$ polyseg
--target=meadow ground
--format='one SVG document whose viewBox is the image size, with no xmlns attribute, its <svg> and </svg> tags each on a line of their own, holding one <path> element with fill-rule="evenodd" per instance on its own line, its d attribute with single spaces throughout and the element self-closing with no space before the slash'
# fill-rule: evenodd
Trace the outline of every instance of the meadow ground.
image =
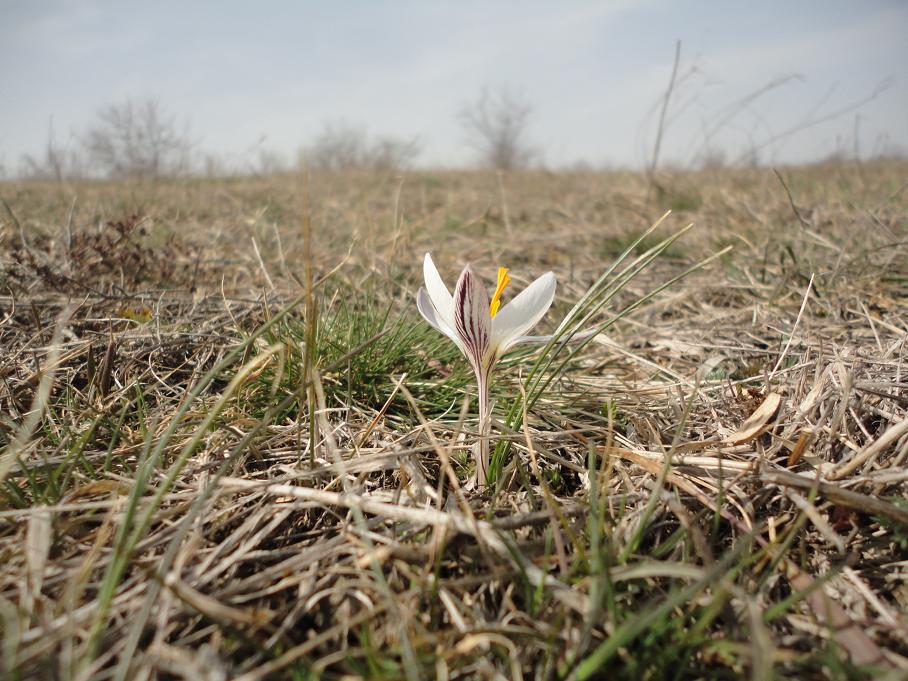
<svg viewBox="0 0 908 681">
<path fill-rule="evenodd" d="M 908 665 L 908 162 L 875 163 L 663 174 L 655 186 L 633 173 L 467 173 L 355 174 L 145 182 L 7 183 L 0 186 L 0 660 L 4 679 L 610 678 L 615 679 L 901 679 Z M 469 485 L 477 426 L 473 376 L 453 345 L 422 321 L 413 304 L 427 250 L 450 285 L 468 260 L 492 283 L 497 265 L 510 266 L 515 291 L 548 269 L 558 276 L 557 301 L 540 327 L 551 331 L 584 295 L 600 333 L 585 346 L 518 352 L 502 362 L 493 381 L 493 486 Z M 634 241 L 669 209 L 673 211 L 652 234 Z"/>
</svg>

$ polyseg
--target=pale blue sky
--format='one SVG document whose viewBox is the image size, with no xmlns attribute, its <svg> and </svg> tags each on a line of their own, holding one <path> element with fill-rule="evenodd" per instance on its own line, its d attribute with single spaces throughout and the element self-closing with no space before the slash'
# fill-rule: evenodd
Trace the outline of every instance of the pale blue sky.
<svg viewBox="0 0 908 681">
<path fill-rule="evenodd" d="M 681 91 L 664 146 L 667 159 L 689 160 L 703 149 L 702 132 L 731 104 L 774 79 L 795 74 L 802 76 L 768 93 L 722 125 L 711 146 L 725 149 L 730 157 L 813 116 L 825 115 L 869 95 L 886 78 L 892 86 L 859 110 L 859 144 L 865 155 L 887 142 L 908 150 L 908 1 L 705 2 L 660 0 L 584 2 L 372 1 L 316 2 L 148 2 L 85 0 L 0 0 L 0 163 L 13 172 L 22 153 L 42 151 L 51 119 L 58 141 L 71 144 L 104 103 L 151 96 L 187 123 L 203 149 L 251 163 L 260 147 L 292 157 L 298 146 L 318 133 L 325 122 L 342 120 L 371 132 L 422 139 L 422 165 L 457 165 L 472 158 L 455 113 L 485 86 L 509 85 L 535 107 L 529 133 L 548 163 L 641 164 L 655 128 L 654 106 L 668 81 L 676 39 L 683 41 L 683 69 L 696 65 L 698 72 Z M 778 163 L 812 160 L 852 147 L 856 116 L 852 113 L 792 136 L 764 150 L 763 161 Z"/>
</svg>

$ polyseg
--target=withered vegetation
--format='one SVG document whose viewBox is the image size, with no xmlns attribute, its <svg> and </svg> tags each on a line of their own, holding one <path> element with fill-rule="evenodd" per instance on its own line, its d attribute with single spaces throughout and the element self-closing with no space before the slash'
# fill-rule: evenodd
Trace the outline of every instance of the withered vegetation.
<svg viewBox="0 0 908 681">
<path fill-rule="evenodd" d="M 904 679 L 908 662 L 908 163 L 882 162 L 768 170 L 717 170 L 662 176 L 654 193 L 643 176 L 629 173 L 491 173 L 335 174 L 220 180 L 0 184 L 0 676 L 12 679 L 606 678 L 619 679 Z M 598 323 L 709 255 L 733 247 L 609 327 L 563 368 L 533 407 L 508 424 L 534 355 L 516 355 L 496 377 L 493 437 L 501 465 L 494 487 L 469 486 L 476 426 L 470 373 L 452 345 L 421 322 L 413 306 L 423 252 L 430 251 L 450 284 L 466 260 L 491 279 L 498 264 L 510 266 L 516 289 L 549 268 L 559 277 L 557 302 L 544 324 L 550 329 L 611 263 L 670 207 L 672 213 L 636 254 L 692 221 L 696 225 L 624 288 L 593 321 Z"/>
</svg>

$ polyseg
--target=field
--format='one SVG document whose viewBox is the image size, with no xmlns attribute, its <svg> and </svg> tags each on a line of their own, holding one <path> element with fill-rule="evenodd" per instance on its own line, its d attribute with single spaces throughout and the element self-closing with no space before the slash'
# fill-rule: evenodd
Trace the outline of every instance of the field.
<svg viewBox="0 0 908 681">
<path fill-rule="evenodd" d="M 0 184 L 0 677 L 12 679 L 628 679 L 903 679 L 908 667 L 908 161 L 879 161 L 778 169 L 716 169 L 645 176 L 629 172 L 325 174 L 226 179 Z M 421 319 L 414 302 L 428 251 L 450 288 L 467 261 L 493 286 L 497 266 L 508 266 L 513 280 L 503 302 L 548 269 L 559 279 L 556 300 L 538 331 L 549 334 L 581 299 L 598 334 L 584 343 L 515 351 L 498 364 L 492 381 L 491 484 L 473 484 L 473 454 L 479 437 L 474 376 L 455 346 Z"/>
</svg>

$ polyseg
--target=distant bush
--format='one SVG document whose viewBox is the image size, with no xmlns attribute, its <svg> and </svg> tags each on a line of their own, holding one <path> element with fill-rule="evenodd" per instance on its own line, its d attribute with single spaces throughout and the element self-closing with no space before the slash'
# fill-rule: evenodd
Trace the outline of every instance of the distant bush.
<svg viewBox="0 0 908 681">
<path fill-rule="evenodd" d="M 44 152 L 38 155 L 24 154 L 20 159 L 18 175 L 23 178 L 37 180 L 53 180 L 62 181 L 68 178 L 82 176 L 85 170 L 83 159 L 75 148 L 66 147 L 56 141 L 52 124 L 48 133 L 48 138 Z"/>
<path fill-rule="evenodd" d="M 150 178 L 182 174 L 189 169 L 192 144 L 187 131 L 181 131 L 174 116 L 166 113 L 155 100 L 147 100 L 139 102 L 128 100 L 118 104 L 111 104 L 100 110 L 96 124 L 85 134 L 83 142 L 93 167 L 106 176 L 116 178 Z"/>
<path fill-rule="evenodd" d="M 503 88 L 491 93 L 484 87 L 476 101 L 465 105 L 461 110 L 458 117 L 467 135 L 468 144 L 476 150 L 483 165 L 501 170 L 510 170 L 528 167 L 536 153 L 526 140 L 527 128 L 532 111 L 531 105 L 522 97 Z"/>
<path fill-rule="evenodd" d="M 421 151 L 419 143 L 416 139 L 407 140 L 386 136 L 370 140 L 364 130 L 343 124 L 338 125 L 326 124 L 322 132 L 304 150 L 304 156 L 307 166 L 316 170 L 335 172 L 354 169 L 385 170 L 397 170 L 409 167 Z"/>
</svg>

